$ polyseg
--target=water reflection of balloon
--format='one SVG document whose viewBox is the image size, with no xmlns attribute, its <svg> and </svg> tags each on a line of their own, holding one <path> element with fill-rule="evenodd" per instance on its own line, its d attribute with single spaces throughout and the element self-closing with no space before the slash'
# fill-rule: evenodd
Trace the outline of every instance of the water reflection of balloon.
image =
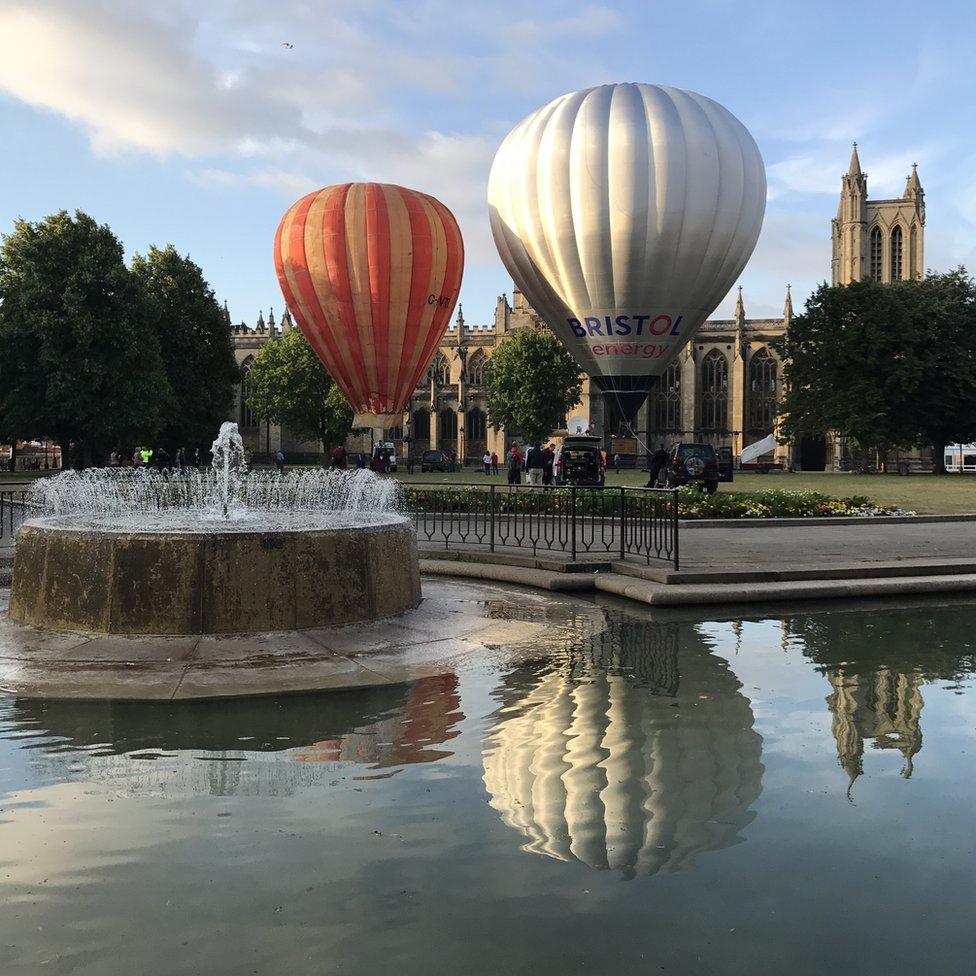
<svg viewBox="0 0 976 976">
<path fill-rule="evenodd" d="M 81 775 L 93 781 L 113 781 L 126 793 L 167 792 L 216 795 L 287 795 L 331 781 L 340 765 L 346 763 L 354 776 L 391 775 L 403 766 L 440 760 L 453 753 L 439 747 L 456 737 L 462 719 L 456 674 L 446 673 L 402 685 L 381 686 L 365 690 L 297 696 L 286 699 L 267 697 L 233 700 L 156 703 L 116 701 L 105 702 L 13 700 L 4 717 L 11 726 L 31 731 L 33 737 L 56 736 L 57 748 L 32 748 L 30 759 L 39 772 L 58 780 Z"/>
<path fill-rule="evenodd" d="M 696 855 L 735 844 L 754 815 L 750 808 L 761 792 L 761 737 L 754 731 L 751 708 L 730 668 L 697 640 L 692 629 L 620 620 L 555 668 L 521 668 L 509 673 L 499 693 L 502 701 L 486 739 L 483 755 L 484 779 L 492 807 L 527 840 L 523 850 L 600 869 L 616 869 L 629 877 L 676 871 L 693 866 Z"/>
<path fill-rule="evenodd" d="M 645 84 L 615 84 L 563 95 L 526 117 L 508 135 L 496 154 L 489 182 L 489 208 L 494 239 L 503 263 L 530 302 L 600 388 L 614 394 L 625 416 L 633 416 L 649 389 L 729 290 L 754 249 L 762 223 L 766 193 L 765 170 L 757 146 L 745 127 L 721 105 L 697 93 Z"/>
<path fill-rule="evenodd" d="M 442 203 L 429 195 L 390 184 L 352 183 L 327 187 L 303 197 L 284 214 L 274 239 L 275 265 L 284 297 L 309 343 L 357 413 L 388 417 L 401 414 L 443 335 L 458 297 L 463 267 L 463 242 L 455 218 Z"/>
</svg>

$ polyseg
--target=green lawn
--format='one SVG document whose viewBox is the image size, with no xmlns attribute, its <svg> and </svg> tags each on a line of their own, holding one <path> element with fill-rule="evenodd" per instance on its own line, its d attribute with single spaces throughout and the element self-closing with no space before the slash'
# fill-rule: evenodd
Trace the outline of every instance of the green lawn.
<svg viewBox="0 0 976 976">
<path fill-rule="evenodd" d="M 771 473 L 766 475 L 747 473 L 736 475 L 734 483 L 719 485 L 722 491 L 747 491 L 763 489 L 805 490 L 818 491 L 833 497 L 864 495 L 879 504 L 912 510 L 922 514 L 976 513 L 976 476 L 913 474 L 905 478 L 896 475 L 808 474 Z M 462 482 L 476 484 L 506 484 L 505 471 L 496 476 L 485 477 L 479 468 L 466 467 L 461 474 L 421 473 L 407 474 L 404 468 L 395 477 L 406 483 L 418 482 L 450 485 Z M 607 485 L 643 485 L 647 474 L 637 471 L 608 472 Z M 43 472 L 18 472 L 14 475 L 0 472 L 0 488 L 23 484 L 47 473 Z"/>
</svg>

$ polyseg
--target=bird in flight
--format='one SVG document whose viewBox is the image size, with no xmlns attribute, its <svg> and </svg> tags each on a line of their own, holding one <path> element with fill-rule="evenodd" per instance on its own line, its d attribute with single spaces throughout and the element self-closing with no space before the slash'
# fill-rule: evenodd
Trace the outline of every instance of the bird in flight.
<svg viewBox="0 0 976 976">
<path fill-rule="evenodd" d="M 290 42 L 282 42 L 282 46 L 288 49 L 292 49 L 294 46 L 294 44 Z"/>
</svg>

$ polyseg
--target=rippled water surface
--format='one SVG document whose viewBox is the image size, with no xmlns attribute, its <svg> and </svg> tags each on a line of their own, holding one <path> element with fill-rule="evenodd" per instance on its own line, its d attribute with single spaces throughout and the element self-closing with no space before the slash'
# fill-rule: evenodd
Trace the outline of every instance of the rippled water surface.
<svg viewBox="0 0 976 976">
<path fill-rule="evenodd" d="M 837 607 L 704 621 L 601 602 L 606 624 L 595 637 L 569 642 L 553 655 L 495 652 L 449 673 L 400 688 L 265 700 L 169 705 L 0 702 L 0 972 L 112 974 L 496 974 L 765 973 L 951 974 L 972 972 L 976 787 L 975 602 L 952 605 Z"/>
</svg>

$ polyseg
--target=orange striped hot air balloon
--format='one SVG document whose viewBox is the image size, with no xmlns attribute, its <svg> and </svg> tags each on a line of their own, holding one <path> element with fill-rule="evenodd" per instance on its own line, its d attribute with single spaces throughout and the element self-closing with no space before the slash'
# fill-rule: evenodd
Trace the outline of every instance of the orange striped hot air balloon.
<svg viewBox="0 0 976 976">
<path fill-rule="evenodd" d="M 284 214 L 275 236 L 275 265 L 283 295 L 301 330 L 358 415 L 374 414 L 369 426 L 393 425 L 393 417 L 402 413 L 445 332 L 458 297 L 463 267 L 463 241 L 455 218 L 441 202 L 426 194 L 390 184 L 351 183 L 326 187 L 302 198 Z"/>
</svg>

